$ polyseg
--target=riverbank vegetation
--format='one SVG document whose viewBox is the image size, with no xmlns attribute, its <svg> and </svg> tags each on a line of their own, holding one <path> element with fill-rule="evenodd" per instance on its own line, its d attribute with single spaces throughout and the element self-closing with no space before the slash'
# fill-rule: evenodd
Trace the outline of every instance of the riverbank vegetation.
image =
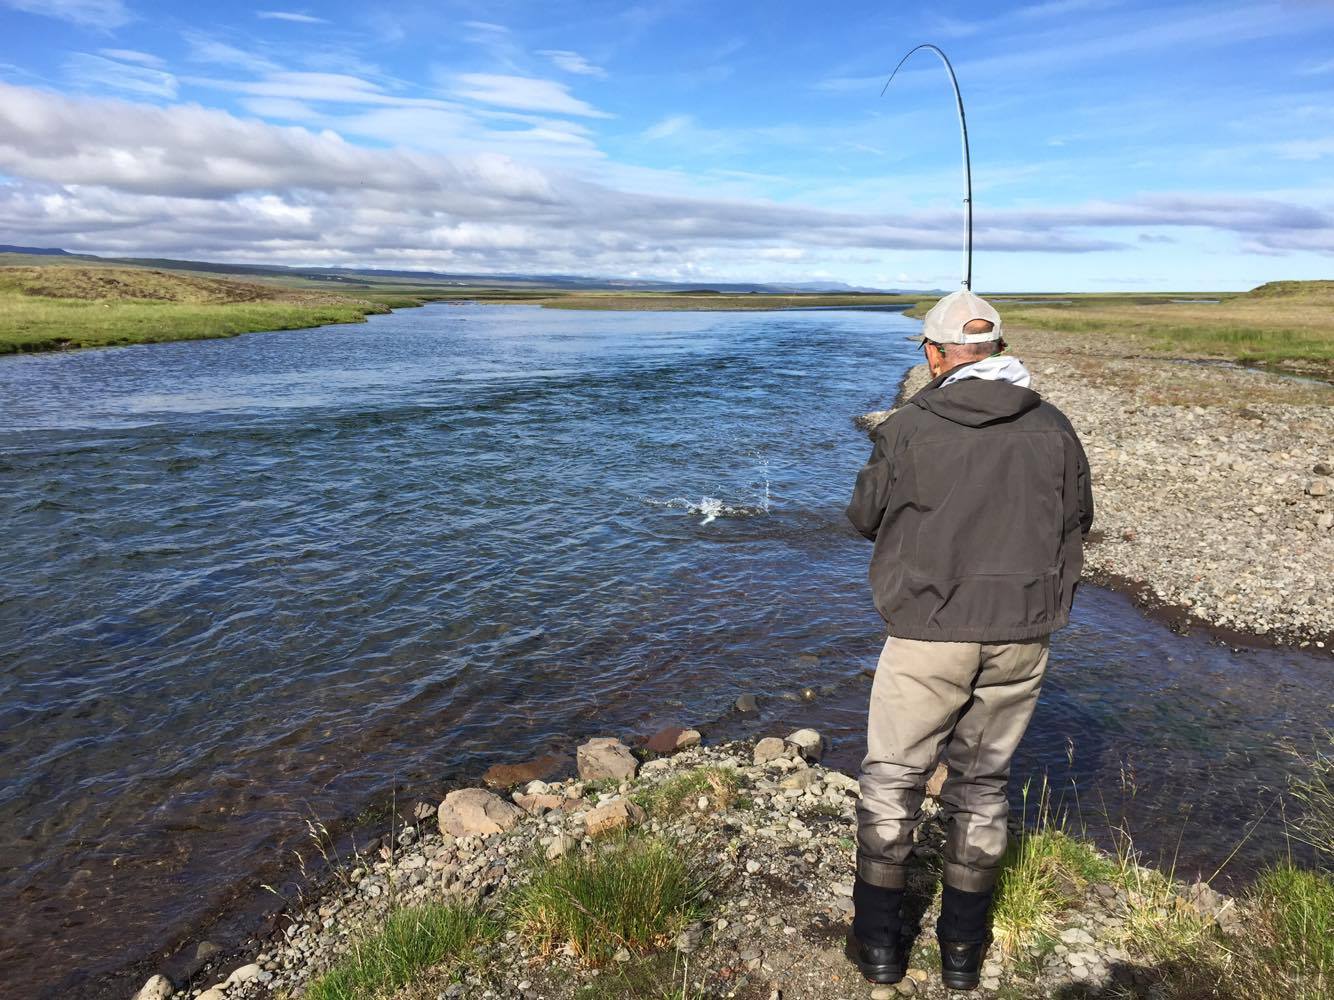
<svg viewBox="0 0 1334 1000">
<path fill-rule="evenodd" d="M 901 309 L 919 317 L 937 300 L 934 294 L 731 292 L 707 288 L 654 291 L 570 289 L 539 284 L 469 285 L 426 276 L 335 274 L 319 277 L 260 269 L 168 262 L 162 267 L 94 258 L 0 254 L 0 353 L 233 336 L 240 333 L 362 321 L 368 314 L 440 301 L 463 301 L 597 311 L 750 311 L 831 308 Z M 1027 331 L 1066 335 L 1078 349 L 1220 359 L 1334 374 L 1334 328 L 1326 321 L 1334 302 L 1334 281 L 1271 282 L 1247 293 L 1059 294 L 993 295 L 1016 342 Z"/>
<path fill-rule="evenodd" d="M 1101 350 L 1218 359 L 1334 375 L 1334 327 L 1328 320 L 1334 305 L 1334 282 L 1325 281 L 1271 282 L 1244 294 L 1204 295 L 1121 295 L 993 297 L 1007 327 L 1019 342 L 1025 330 L 1070 335 L 1071 341 L 1095 341 Z M 932 302 L 918 305 L 910 315 L 922 315 Z"/>
<path fill-rule="evenodd" d="M 856 781 L 802 758 L 795 742 L 774 740 L 689 751 L 647 763 L 637 776 L 601 787 L 594 804 L 590 781 L 532 782 L 507 799 L 491 796 L 476 835 L 453 839 L 435 834 L 435 816 L 386 837 L 377 862 L 361 856 L 357 873 L 336 894 L 312 901 L 285 936 L 246 968 L 268 970 L 267 993 L 231 986 L 225 995 L 340 1000 L 425 1000 L 493 995 L 592 1000 L 787 995 L 823 1000 L 875 996 L 843 956 L 853 874 Z M 1110 852 L 1092 841 L 1082 816 L 1054 805 L 1045 784 L 1017 816 L 993 912 L 995 941 L 983 969 L 982 997 L 1124 1000 L 1318 1000 L 1334 991 L 1334 857 L 1324 852 L 1311 868 L 1280 857 L 1233 897 L 1144 864 L 1125 830 L 1112 830 Z M 895 994 L 944 999 L 932 929 L 939 904 L 939 865 L 946 834 L 935 800 L 928 800 L 905 907 L 915 941 L 908 978 Z M 1330 822 L 1328 801 L 1309 790 L 1327 779 L 1332 759 L 1322 745 L 1289 798 L 1310 830 Z"/>
<path fill-rule="evenodd" d="M 391 308 L 384 303 L 228 279 L 134 268 L 44 266 L 36 267 L 0 267 L 0 354 L 226 337 L 254 331 L 287 329 L 363 321 L 368 314 L 386 312 Z"/>
</svg>

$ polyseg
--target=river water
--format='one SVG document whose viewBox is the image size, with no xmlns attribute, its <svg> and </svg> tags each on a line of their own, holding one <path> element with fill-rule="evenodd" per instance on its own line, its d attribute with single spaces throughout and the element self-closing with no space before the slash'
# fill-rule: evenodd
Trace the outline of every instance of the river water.
<svg viewBox="0 0 1334 1000">
<path fill-rule="evenodd" d="M 190 937 L 199 921 L 272 874 L 305 835 L 305 820 L 344 821 L 394 788 L 428 793 L 492 764 L 570 748 L 584 734 L 645 734 L 664 721 L 720 720 L 719 732 L 812 723 L 833 736 L 835 761 L 856 764 L 868 682 L 883 632 L 864 583 L 869 546 L 848 528 L 841 511 L 868 446 L 849 416 L 888 404 L 914 353 L 905 338 L 918 323 L 887 312 L 588 313 L 522 308 L 439 305 L 374 317 L 365 325 L 0 360 L 0 769 L 1 993 L 60 996 Z M 1229 869 L 1243 872 L 1285 848 L 1273 798 L 1290 768 L 1282 740 L 1307 740 L 1330 719 L 1331 659 L 1292 651 L 1239 651 L 1166 631 L 1117 595 L 1086 587 L 1071 627 L 1058 635 L 1043 702 L 1016 765 L 1017 775 L 1048 773 L 1058 796 L 1097 832 L 1124 820 L 1148 854 L 1209 875 L 1255 825 Z M 746 691 L 761 696 L 760 722 L 727 720 L 729 705 Z"/>
</svg>

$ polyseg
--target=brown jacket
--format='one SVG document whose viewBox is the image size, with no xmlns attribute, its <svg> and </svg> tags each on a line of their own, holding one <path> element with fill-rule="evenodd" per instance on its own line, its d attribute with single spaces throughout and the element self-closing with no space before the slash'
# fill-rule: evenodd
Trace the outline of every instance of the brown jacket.
<svg viewBox="0 0 1334 1000">
<path fill-rule="evenodd" d="M 1033 391 L 1007 382 L 968 378 L 940 388 L 944 375 L 929 384 L 875 430 L 872 455 L 859 474 L 847 515 L 856 528 L 875 543 L 869 570 L 875 602 L 892 635 L 906 639 L 981 642 L 1013 642 L 1041 637 L 1066 624 L 1083 563 L 1082 542 L 1093 522 L 1093 502 L 1087 458 L 1067 417 Z"/>
</svg>

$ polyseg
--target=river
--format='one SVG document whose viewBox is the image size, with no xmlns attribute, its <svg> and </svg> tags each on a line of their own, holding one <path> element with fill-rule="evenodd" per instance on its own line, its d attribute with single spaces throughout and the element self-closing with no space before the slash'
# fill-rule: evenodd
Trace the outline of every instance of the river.
<svg viewBox="0 0 1334 1000">
<path fill-rule="evenodd" d="M 915 352 L 906 339 L 918 322 L 888 312 L 590 313 L 512 306 L 435 305 L 372 318 L 364 325 L 0 360 L 0 640 L 0 875 L 8 918 L 0 930 L 0 992 L 60 997 L 172 945 L 274 873 L 305 840 L 305 821 L 345 822 L 395 789 L 428 794 L 496 763 L 569 749 L 584 734 L 646 734 L 664 721 L 718 722 L 718 733 L 809 723 L 833 736 L 835 761 L 856 765 L 868 682 L 882 634 L 864 579 L 869 549 L 841 513 L 868 444 L 849 417 L 888 404 Z M 1085 587 L 1072 626 L 1057 636 L 1044 700 L 1015 767 L 1018 775 L 1048 774 L 1058 797 L 1095 831 L 1125 821 L 1147 854 L 1208 875 L 1256 825 L 1229 867 L 1242 873 L 1284 848 L 1274 797 L 1291 767 L 1281 742 L 1307 740 L 1330 719 L 1330 657 L 1291 650 L 1236 650 L 1167 631 L 1116 594 Z M 761 720 L 729 720 L 728 708 L 742 692 L 761 696 Z M 243 934 L 241 919 L 209 932 Z"/>
</svg>

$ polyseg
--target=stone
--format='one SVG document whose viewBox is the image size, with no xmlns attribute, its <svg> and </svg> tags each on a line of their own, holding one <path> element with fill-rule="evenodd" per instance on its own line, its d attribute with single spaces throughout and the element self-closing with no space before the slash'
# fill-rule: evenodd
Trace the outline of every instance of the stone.
<svg viewBox="0 0 1334 1000">
<path fill-rule="evenodd" d="M 680 733 L 677 739 L 676 749 L 681 750 L 690 749 L 699 746 L 702 740 L 702 736 L 697 730 L 691 729 L 686 729 Z"/>
<path fill-rule="evenodd" d="M 257 963 L 250 963 L 239 967 L 231 972 L 226 979 L 226 984 L 230 986 L 235 984 L 248 982 L 257 978 L 263 970 Z"/>
<path fill-rule="evenodd" d="M 774 737 L 765 737 L 757 742 L 753 755 L 753 761 L 756 766 L 784 757 L 787 749 L 784 740 Z"/>
<path fill-rule="evenodd" d="M 416 821 L 424 821 L 429 819 L 436 814 L 437 806 L 427 802 L 418 802 L 413 809 L 413 816 Z"/>
<path fill-rule="evenodd" d="M 1334 527 L 1334 512 L 1323 512 L 1316 517 L 1315 524 L 1318 529 L 1329 530 Z"/>
<path fill-rule="evenodd" d="M 1311 471 L 1315 476 L 1322 477 L 1327 477 L 1334 476 L 1334 467 L 1324 461 L 1314 463 Z"/>
<path fill-rule="evenodd" d="M 513 764 L 497 764 L 490 767 L 483 775 L 483 783 L 494 788 L 508 788 L 527 783 L 535 779 L 553 778 L 568 766 L 568 758 L 553 753 L 529 761 Z"/>
<path fill-rule="evenodd" d="M 946 763 L 940 761 L 926 783 L 926 795 L 938 800 L 948 775 L 948 767 Z"/>
<path fill-rule="evenodd" d="M 224 991 L 216 987 L 213 987 L 199 994 L 196 1000 L 226 1000 L 226 995 Z"/>
<path fill-rule="evenodd" d="M 783 778 L 779 783 L 779 787 L 783 789 L 807 789 L 814 783 L 817 777 L 815 772 L 809 768 L 803 768 Z"/>
<path fill-rule="evenodd" d="M 805 759 L 818 762 L 823 753 L 823 739 L 815 729 L 804 728 L 793 732 L 786 738 L 786 742 L 796 747 Z"/>
<path fill-rule="evenodd" d="M 164 976 L 159 974 L 151 977 L 135 995 L 134 1000 L 168 1000 L 174 992 L 173 984 Z"/>
<path fill-rule="evenodd" d="M 585 825 L 589 837 L 597 837 L 608 833 L 625 830 L 643 822 L 646 817 L 643 809 L 626 799 L 619 799 L 590 810 L 585 816 Z"/>
<path fill-rule="evenodd" d="M 577 765 L 580 778 L 586 781 L 609 779 L 622 780 L 633 778 L 638 770 L 638 762 L 628 748 L 615 738 L 593 738 L 577 748 Z"/>
<path fill-rule="evenodd" d="M 540 816 L 550 811 L 561 808 L 568 801 L 564 796 L 550 793 L 532 794 L 518 792 L 513 795 L 514 802 L 529 814 Z"/>
<path fill-rule="evenodd" d="M 678 748 L 678 738 L 686 731 L 681 727 L 667 727 L 652 735 L 646 743 L 646 749 L 657 754 L 667 754 L 674 753 Z"/>
<path fill-rule="evenodd" d="M 1318 477 L 1309 481 L 1306 487 L 1306 493 L 1311 496 L 1316 497 L 1321 497 L 1328 496 L 1331 491 L 1331 480 L 1326 477 Z"/>
<path fill-rule="evenodd" d="M 845 793 L 860 794 L 860 786 L 857 778 L 835 771 L 827 771 L 824 776 L 826 786 Z"/>
<path fill-rule="evenodd" d="M 523 810 L 517 806 L 484 789 L 478 788 L 455 790 L 447 794 L 438 811 L 440 829 L 442 834 L 453 837 L 485 836 L 506 831 L 514 827 L 524 816 Z"/>
<path fill-rule="evenodd" d="M 873 988 L 870 992 L 871 1000 L 889 1000 L 896 995 L 896 991 L 892 986 L 882 985 Z"/>
<path fill-rule="evenodd" d="M 563 855 L 577 846 L 577 840 L 569 834 L 563 832 L 556 835 L 546 849 L 545 855 L 548 860 L 553 860 Z"/>
<path fill-rule="evenodd" d="M 743 694 L 736 699 L 735 706 L 736 711 L 745 714 L 751 714 L 758 711 L 758 703 L 756 697 L 751 694 Z"/>
</svg>

